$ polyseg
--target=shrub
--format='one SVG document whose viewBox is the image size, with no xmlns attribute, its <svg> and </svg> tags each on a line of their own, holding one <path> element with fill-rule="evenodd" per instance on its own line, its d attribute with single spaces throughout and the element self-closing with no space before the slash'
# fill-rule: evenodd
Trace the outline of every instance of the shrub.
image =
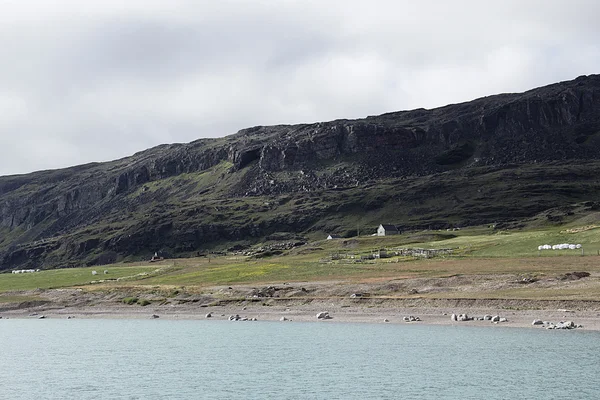
<svg viewBox="0 0 600 400">
<path fill-rule="evenodd" d="M 143 300 L 138 301 L 138 304 L 141 306 L 146 306 L 152 303 L 150 301 L 146 299 L 141 299 Z"/>
<path fill-rule="evenodd" d="M 138 298 L 136 297 L 127 297 L 122 300 L 124 304 L 131 305 L 136 304 L 138 302 Z"/>
</svg>

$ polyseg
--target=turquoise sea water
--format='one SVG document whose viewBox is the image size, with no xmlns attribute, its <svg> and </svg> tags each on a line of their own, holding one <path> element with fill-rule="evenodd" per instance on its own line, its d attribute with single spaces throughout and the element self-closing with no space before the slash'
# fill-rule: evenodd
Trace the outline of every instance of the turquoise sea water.
<svg viewBox="0 0 600 400">
<path fill-rule="evenodd" d="M 600 399 L 600 333 L 582 331 L 548 331 L 541 329 L 487 328 L 417 325 L 269 322 L 191 321 L 154 320 L 0 320 L 0 399 L 552 399 L 557 398 Z"/>
</svg>

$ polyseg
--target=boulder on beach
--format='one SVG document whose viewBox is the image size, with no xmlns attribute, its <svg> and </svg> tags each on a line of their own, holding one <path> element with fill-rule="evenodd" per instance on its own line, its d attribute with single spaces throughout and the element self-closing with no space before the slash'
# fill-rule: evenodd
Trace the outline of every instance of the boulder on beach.
<svg viewBox="0 0 600 400">
<path fill-rule="evenodd" d="M 562 321 L 558 323 L 555 326 L 556 329 L 572 329 L 576 328 L 576 325 L 571 321 Z"/>
<path fill-rule="evenodd" d="M 455 322 L 458 321 L 457 316 L 456 314 L 452 314 L 451 317 L 451 321 Z"/>
<path fill-rule="evenodd" d="M 330 319 L 332 318 L 329 314 L 328 312 L 319 312 L 316 316 L 316 318 L 321 320 L 326 319 Z"/>
<path fill-rule="evenodd" d="M 544 322 L 541 320 L 536 319 L 536 321 L 535 319 L 532 323 L 532 325 L 536 326 L 534 325 L 544 325 Z"/>
</svg>

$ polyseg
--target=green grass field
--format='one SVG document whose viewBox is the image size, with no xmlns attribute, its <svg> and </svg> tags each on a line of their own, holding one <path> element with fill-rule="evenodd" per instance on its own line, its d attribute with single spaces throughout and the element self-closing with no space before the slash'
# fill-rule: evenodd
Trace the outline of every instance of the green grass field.
<svg viewBox="0 0 600 400">
<path fill-rule="evenodd" d="M 0 275 L 0 292 L 18 291 L 39 289 L 62 288 L 85 285 L 89 285 L 93 281 L 132 277 L 142 273 L 150 273 L 156 270 L 158 266 L 108 266 L 104 267 L 92 267 L 78 268 L 60 269 L 21 274 L 15 274 L 9 273 Z M 94 270 L 99 273 L 96 275 L 91 275 Z M 108 270 L 108 274 L 103 273 L 104 269 Z"/>
<path fill-rule="evenodd" d="M 453 231 L 423 231 L 388 237 L 366 237 L 313 242 L 280 255 L 262 258 L 254 258 L 243 256 L 224 256 L 167 260 L 151 265 L 115 265 L 51 270 L 28 274 L 0 274 L 0 293 L 24 290 L 75 287 L 102 288 L 180 286 L 200 288 L 221 285 L 245 284 L 254 285 L 288 282 L 333 281 L 360 282 L 475 275 L 555 276 L 574 271 L 600 272 L 600 228 L 587 227 L 583 230 L 572 227 L 574 234 L 563 227 L 498 232 L 488 227 L 477 227 Z M 595 287 L 587 288 L 584 294 L 576 288 L 561 291 L 523 288 L 499 290 L 494 295 L 499 298 L 521 297 L 536 298 L 600 298 L 600 290 Z M 357 261 L 361 256 L 380 249 L 396 249 L 400 248 L 452 248 L 453 254 L 428 259 L 395 256 L 383 259 Z M 583 245 L 584 253 L 579 250 L 536 250 L 540 244 L 579 243 Z M 103 279 L 108 281 L 98 285 L 90 282 Z M 466 295 L 458 293 L 448 293 L 448 297 Z M 469 296 L 476 297 L 484 294 L 470 293 Z M 98 271 L 98 275 L 92 275 L 92 270 Z M 339 253 L 344 257 L 331 257 Z M 110 272 L 106 275 L 102 273 L 106 269 Z M 115 282 L 115 278 L 126 278 Z"/>
</svg>

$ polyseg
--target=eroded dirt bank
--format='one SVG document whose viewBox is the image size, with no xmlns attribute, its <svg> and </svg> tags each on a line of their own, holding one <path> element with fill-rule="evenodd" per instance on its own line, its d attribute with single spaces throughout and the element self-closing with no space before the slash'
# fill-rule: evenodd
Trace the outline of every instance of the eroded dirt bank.
<svg viewBox="0 0 600 400">
<path fill-rule="evenodd" d="M 534 320 L 556 323 L 563 321 L 572 321 L 587 330 L 600 330 L 600 301 L 584 300 L 546 300 L 481 298 L 481 291 L 474 291 L 478 298 L 469 298 L 462 293 L 463 298 L 443 297 L 447 293 L 456 296 L 456 291 L 439 290 L 435 293 L 418 293 L 411 289 L 400 294 L 391 291 L 383 292 L 381 283 L 348 284 L 339 282 L 302 282 L 260 286 L 235 286 L 207 288 L 192 290 L 158 287 L 142 287 L 120 288 L 101 287 L 72 289 L 58 289 L 7 293 L 4 297 L 10 296 L 13 300 L 0 303 L 0 318 L 121 318 L 204 319 L 210 314 L 210 319 L 227 320 L 232 316 L 238 315 L 240 319 L 278 321 L 319 321 L 315 316 L 321 312 L 328 312 L 331 318 L 323 322 L 397 323 L 490 326 L 531 327 Z M 465 314 L 474 320 L 460 322 L 451 320 L 452 314 Z M 507 320 L 496 324 L 488 320 L 477 320 L 485 316 L 498 316 Z M 415 316 L 421 321 L 405 322 L 405 317 Z"/>
</svg>

